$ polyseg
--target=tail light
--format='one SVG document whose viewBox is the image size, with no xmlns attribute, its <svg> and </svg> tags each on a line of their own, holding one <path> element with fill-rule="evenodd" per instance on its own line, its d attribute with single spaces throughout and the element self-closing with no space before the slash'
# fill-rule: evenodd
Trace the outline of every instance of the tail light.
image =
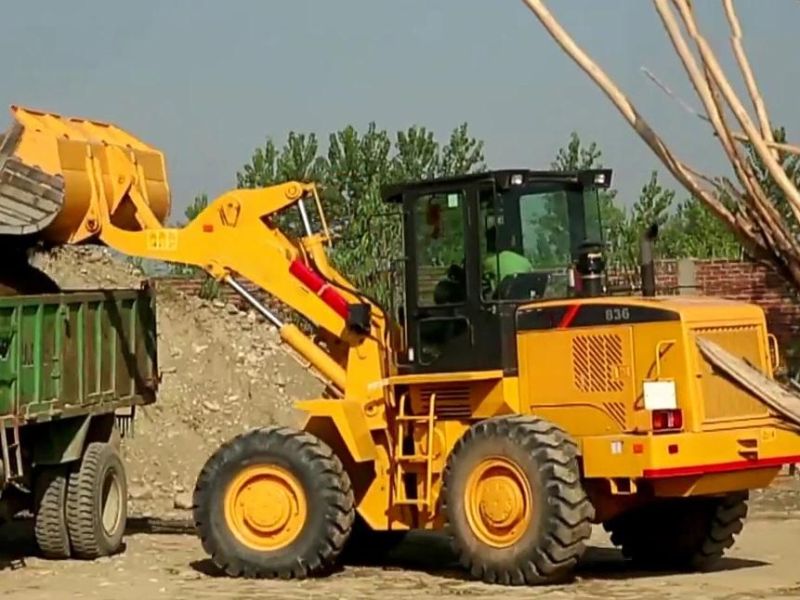
<svg viewBox="0 0 800 600">
<path fill-rule="evenodd" d="M 683 425 L 683 418 L 681 409 L 669 409 L 665 410 L 656 410 L 652 411 L 652 429 L 655 431 L 673 431 L 682 429 Z"/>
</svg>

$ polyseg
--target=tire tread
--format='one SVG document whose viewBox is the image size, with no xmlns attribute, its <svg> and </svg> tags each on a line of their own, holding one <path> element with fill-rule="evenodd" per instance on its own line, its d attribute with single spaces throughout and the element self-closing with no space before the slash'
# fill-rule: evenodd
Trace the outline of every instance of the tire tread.
<svg viewBox="0 0 800 600">
<path fill-rule="evenodd" d="M 66 503 L 68 480 L 68 470 L 63 467 L 47 467 L 39 473 L 37 483 L 37 497 L 34 521 L 34 532 L 36 541 L 42 555 L 49 559 L 67 559 L 71 557 L 70 537 L 67 526 L 66 509 Z"/>
<path fill-rule="evenodd" d="M 566 433 L 552 423 L 532 416 L 518 415 L 486 419 L 473 426 L 456 444 L 445 467 L 443 497 L 443 509 L 446 516 L 445 531 L 451 538 L 460 563 L 475 577 L 489 583 L 506 583 L 512 585 L 536 585 L 562 582 L 570 577 L 585 549 L 585 545 L 591 533 L 591 522 L 594 516 L 594 510 L 581 483 L 577 446 Z M 478 438 L 509 437 L 527 451 L 539 465 L 546 481 L 543 492 L 551 510 L 549 518 L 541 523 L 544 530 L 540 546 L 519 553 L 514 563 L 500 569 L 490 567 L 485 558 L 460 546 L 448 510 L 448 484 L 453 468 L 462 452 Z"/>
<path fill-rule="evenodd" d="M 197 479 L 193 499 L 195 523 L 203 548 L 217 567 L 232 577 L 283 579 L 302 579 L 327 573 L 334 567 L 350 533 L 355 516 L 355 502 L 351 482 L 340 460 L 324 442 L 309 433 L 279 426 L 268 426 L 242 433 L 220 446 L 203 467 Z M 311 555 L 296 556 L 288 567 L 277 569 L 268 560 L 258 563 L 225 552 L 210 524 L 206 514 L 206 506 L 210 501 L 209 496 L 220 468 L 244 451 L 276 447 L 280 452 L 295 455 L 312 470 L 322 497 L 326 500 L 324 529 Z"/>
</svg>

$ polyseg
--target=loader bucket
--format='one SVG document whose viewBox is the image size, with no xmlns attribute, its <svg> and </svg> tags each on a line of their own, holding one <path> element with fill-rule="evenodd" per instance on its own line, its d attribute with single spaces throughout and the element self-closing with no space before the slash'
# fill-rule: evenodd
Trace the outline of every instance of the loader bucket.
<svg viewBox="0 0 800 600">
<path fill-rule="evenodd" d="M 106 207 L 112 223 L 124 230 L 141 230 L 133 203 L 124 201 L 133 193 L 146 204 L 161 224 L 166 220 L 170 209 L 170 195 L 163 153 L 111 124 L 77 118 L 71 118 L 12 105 L 13 124 L 0 139 L 0 236 L 26 236 L 48 245 L 85 242 L 97 234 L 98 208 Z"/>
</svg>

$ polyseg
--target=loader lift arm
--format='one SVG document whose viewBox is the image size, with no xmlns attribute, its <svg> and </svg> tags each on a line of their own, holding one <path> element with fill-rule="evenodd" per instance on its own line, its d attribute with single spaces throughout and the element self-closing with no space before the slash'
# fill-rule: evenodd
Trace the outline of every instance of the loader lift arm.
<svg viewBox="0 0 800 600">
<path fill-rule="evenodd" d="M 36 240 L 46 245 L 77 244 L 97 241 L 128 256 L 194 265 L 233 287 L 277 328 L 283 340 L 314 367 L 337 395 L 364 402 L 381 392 L 371 392 L 367 384 L 387 376 L 393 357 L 388 337 L 392 327 L 384 310 L 362 294 L 329 263 L 325 248 L 331 240 L 315 185 L 292 181 L 266 188 L 231 190 L 213 201 L 190 223 L 180 228 L 163 226 L 169 211 L 170 197 L 164 154 L 112 124 L 12 106 L 13 125 L 0 142 L 0 238 Z M 239 274 L 303 317 L 315 327 L 318 344 L 292 323 L 284 323 L 234 278 Z M 305 231 L 294 238 L 277 227 L 275 216 L 289 209 L 298 209 Z M 318 213 L 321 231 L 313 232 L 305 205 L 311 199 Z"/>
<path fill-rule="evenodd" d="M 100 197 L 93 204 L 99 208 L 98 239 L 108 246 L 127 255 L 193 265 L 203 269 L 217 280 L 230 284 L 279 329 L 282 339 L 305 358 L 341 392 L 360 390 L 367 395 L 367 382 L 380 378 L 388 367 L 384 363 L 390 349 L 385 340 L 389 324 L 383 311 L 360 293 L 331 266 L 324 247 L 330 239 L 316 188 L 312 183 L 288 182 L 267 188 L 229 191 L 211 202 L 193 221 L 181 228 L 162 227 L 150 212 L 146 202 L 134 200 L 139 194 L 128 194 L 135 207 L 141 230 L 131 231 L 115 226 L 107 209 L 110 204 Z M 281 322 L 272 312 L 250 295 L 234 278 L 235 273 L 254 283 L 284 304 L 302 315 L 323 332 L 322 336 L 329 344 L 344 345 L 347 356 L 328 353 L 310 339 L 296 325 Z M 306 236 L 295 239 L 289 237 L 274 224 L 275 215 L 293 206 L 299 209 L 306 231 Z M 305 203 L 309 199 L 314 199 L 324 231 L 312 234 Z M 317 294 L 310 288 L 321 279 L 322 283 Z"/>
</svg>

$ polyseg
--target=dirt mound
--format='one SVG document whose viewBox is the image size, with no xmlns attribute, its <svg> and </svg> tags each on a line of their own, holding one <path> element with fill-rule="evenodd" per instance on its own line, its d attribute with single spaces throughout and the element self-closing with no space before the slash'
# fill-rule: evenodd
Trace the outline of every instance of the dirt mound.
<svg viewBox="0 0 800 600">
<path fill-rule="evenodd" d="M 295 424 L 297 416 L 290 406 L 294 400 L 320 395 L 322 385 L 301 365 L 285 351 L 274 329 L 253 312 L 242 312 L 232 305 L 185 295 L 171 288 L 157 285 L 157 316 L 159 361 L 162 377 L 157 403 L 138 410 L 134 436 L 126 440 L 123 447 L 128 471 L 132 514 L 167 516 L 174 511 L 188 508 L 195 479 L 203 463 L 221 442 L 244 430 L 275 422 Z M 105 249 L 92 247 L 65 247 L 53 253 L 37 255 L 32 262 L 65 289 L 138 287 L 144 280 L 143 274 L 129 262 L 115 257 Z"/>
</svg>

